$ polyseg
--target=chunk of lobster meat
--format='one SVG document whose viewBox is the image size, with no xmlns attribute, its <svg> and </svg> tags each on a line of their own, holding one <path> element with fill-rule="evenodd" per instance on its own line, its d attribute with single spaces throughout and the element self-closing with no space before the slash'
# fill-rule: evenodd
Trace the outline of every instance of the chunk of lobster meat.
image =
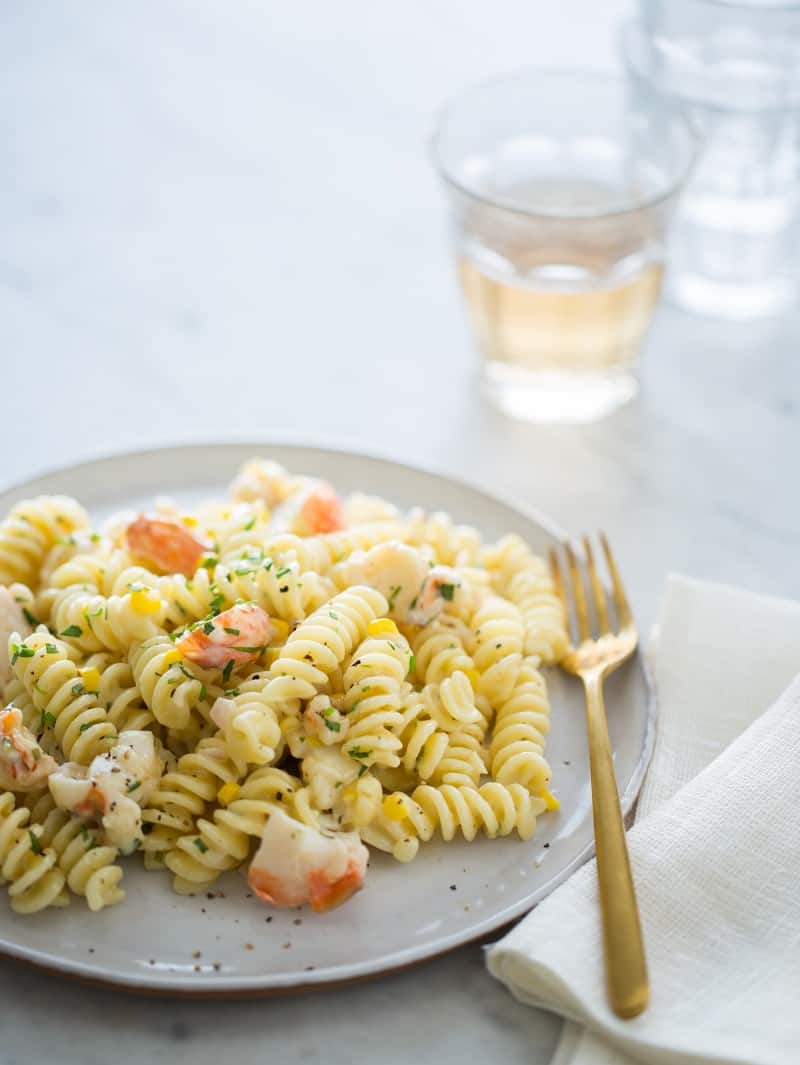
<svg viewBox="0 0 800 1065">
<path fill-rule="evenodd" d="M 294 477 L 280 464 L 271 460 L 251 459 L 243 465 L 230 486 L 230 494 L 236 502 L 250 502 L 263 499 L 271 509 L 283 503 L 305 483 L 305 478 Z"/>
<path fill-rule="evenodd" d="M 357 833 L 325 833 L 290 818 L 281 809 L 275 809 L 270 815 L 259 847 L 249 867 L 248 880 L 254 892 L 265 901 L 279 907 L 299 906 L 309 902 L 314 912 L 324 912 L 341 904 L 362 887 L 366 872 L 368 853 Z"/>
<path fill-rule="evenodd" d="M 129 550 L 136 558 L 159 573 L 166 574 L 182 573 L 189 578 L 196 572 L 208 547 L 194 536 L 182 525 L 174 521 L 142 515 L 127 526 L 126 537 Z"/>
<path fill-rule="evenodd" d="M 105 831 L 108 842 L 127 854 L 136 848 L 143 840 L 141 806 L 149 800 L 162 774 L 163 762 L 157 751 L 153 734 L 146 730 L 126 730 L 119 734 L 118 742 L 110 751 L 96 757 L 88 767 L 67 761 L 48 777 L 48 785 L 57 806 L 88 821 L 100 822 Z"/>
<path fill-rule="evenodd" d="M 48 777 L 59 767 L 54 759 L 43 752 L 34 734 L 24 725 L 22 712 L 11 704 L 0 711 L 0 790 L 23 792 L 33 791 L 44 786 Z"/>
<path fill-rule="evenodd" d="M 286 501 L 273 515 L 275 527 L 300 536 L 307 536 L 338 531 L 345 527 L 345 519 L 343 503 L 332 487 L 325 481 L 309 481 Z"/>
<path fill-rule="evenodd" d="M 342 702 L 340 697 L 332 697 L 325 695 L 318 695 L 311 699 L 303 712 L 304 727 L 306 735 L 313 737 L 326 747 L 330 747 L 341 743 L 345 737 L 348 727 L 348 719 L 341 706 L 337 704 Z"/>
<path fill-rule="evenodd" d="M 231 661 L 238 665 L 257 660 L 276 631 L 268 614 L 254 602 L 236 605 L 186 632 L 175 644 L 176 649 L 187 658 L 204 668 L 223 668 Z"/>
<path fill-rule="evenodd" d="M 450 605 L 457 612 L 467 605 L 470 590 L 453 568 L 437 564 L 427 572 L 413 606 L 409 611 L 406 620 L 412 624 L 423 626 L 431 622 Z"/>
</svg>

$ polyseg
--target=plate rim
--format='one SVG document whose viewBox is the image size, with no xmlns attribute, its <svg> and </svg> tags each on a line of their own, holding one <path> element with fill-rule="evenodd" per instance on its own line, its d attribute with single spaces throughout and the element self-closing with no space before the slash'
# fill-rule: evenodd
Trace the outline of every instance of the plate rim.
<svg viewBox="0 0 800 1065">
<path fill-rule="evenodd" d="M 219 974 L 196 986 L 183 982 L 179 974 L 138 974 L 100 973 L 91 963 L 54 955 L 11 941 L 0 935 L 0 958 L 23 962 L 47 974 L 70 978 L 85 985 L 152 996 L 204 999 L 246 997 L 270 997 L 354 985 L 382 975 L 390 975 L 440 957 L 457 948 L 484 939 L 523 917 L 595 855 L 593 838 L 566 865 L 526 897 L 470 926 L 468 934 L 458 930 L 436 940 L 435 950 L 422 943 L 380 958 L 322 968 L 298 981 L 293 974 L 247 977 Z M 299 438 L 290 434 L 279 439 L 230 438 L 223 440 L 196 439 L 139 449 L 112 450 L 80 461 L 55 465 L 0 488 L 0 498 L 34 485 L 38 481 L 108 462 L 205 449 L 251 449 L 254 454 L 274 448 L 301 449 L 381 463 L 442 480 L 511 509 L 562 543 L 571 536 L 538 508 L 520 504 L 495 491 L 490 492 L 464 478 L 441 470 L 435 464 L 405 462 L 380 451 L 356 449 L 322 439 Z M 641 753 L 625 791 L 619 796 L 624 818 L 631 812 L 641 789 L 653 753 L 658 715 L 658 702 L 649 662 L 639 646 L 633 660 L 639 662 L 647 694 L 645 733 Z"/>
</svg>

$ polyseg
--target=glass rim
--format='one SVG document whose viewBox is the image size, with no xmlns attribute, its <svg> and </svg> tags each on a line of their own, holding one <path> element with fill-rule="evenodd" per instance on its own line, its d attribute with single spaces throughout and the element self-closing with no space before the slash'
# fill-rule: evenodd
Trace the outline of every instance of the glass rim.
<svg viewBox="0 0 800 1065">
<path fill-rule="evenodd" d="M 635 53 L 635 46 L 640 43 L 648 44 L 652 39 L 638 15 L 630 15 L 619 22 L 617 33 L 617 51 L 625 73 L 630 78 L 634 78 L 650 86 L 662 95 L 677 103 L 701 108 L 706 112 L 718 115 L 728 115 L 735 112 L 745 115 L 776 115 L 799 110 L 800 94 L 793 97 L 789 94 L 785 100 L 747 107 L 741 104 L 728 105 L 719 100 L 706 98 L 694 91 L 686 91 L 679 87 L 666 89 L 654 78 L 649 75 L 646 65 Z M 737 0 L 695 0 L 695 2 L 735 7 L 743 7 Z M 793 9 L 800 11 L 800 0 L 793 3 Z M 710 73 L 709 81 L 719 83 L 719 79 Z"/>
<path fill-rule="evenodd" d="M 697 131 L 688 117 L 674 114 L 669 116 L 670 122 L 677 126 L 682 126 L 686 134 L 687 156 L 685 163 L 666 184 L 664 188 L 627 204 L 605 208 L 573 206 L 569 207 L 547 206 L 528 208 L 504 201 L 499 197 L 484 193 L 459 180 L 444 160 L 440 148 L 444 130 L 453 112 L 470 97 L 502 84 L 538 79 L 554 79 L 584 82 L 624 90 L 628 80 L 623 76 L 603 71 L 566 67 L 536 67 L 521 69 L 474 83 L 449 98 L 438 110 L 435 116 L 433 129 L 428 138 L 428 154 L 435 169 L 444 184 L 462 195 L 496 210 L 531 220 L 538 219 L 545 221 L 584 221 L 615 217 L 655 208 L 675 195 L 684 184 L 696 160 L 700 141 Z"/>
<path fill-rule="evenodd" d="M 692 0 L 699 6 L 733 8 L 741 11 L 756 12 L 761 11 L 769 13 L 787 11 L 800 10 L 800 0 Z"/>
</svg>

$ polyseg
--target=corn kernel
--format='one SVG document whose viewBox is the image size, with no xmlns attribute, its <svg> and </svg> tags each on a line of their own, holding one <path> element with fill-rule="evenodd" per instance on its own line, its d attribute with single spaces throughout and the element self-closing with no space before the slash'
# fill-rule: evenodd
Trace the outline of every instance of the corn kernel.
<svg viewBox="0 0 800 1065">
<path fill-rule="evenodd" d="M 142 589 L 131 592 L 130 596 L 131 606 L 136 613 L 145 615 L 159 613 L 161 606 L 161 601 L 158 593 L 150 589 Z"/>
<path fill-rule="evenodd" d="M 472 668 L 465 671 L 465 673 L 474 691 L 477 690 L 480 679 L 480 674 L 477 669 Z"/>
<path fill-rule="evenodd" d="M 234 782 L 229 782 L 218 790 L 217 797 L 220 803 L 227 806 L 238 797 L 240 790 L 240 785 Z"/>
<path fill-rule="evenodd" d="M 406 815 L 405 806 L 402 799 L 398 794 L 388 796 L 383 800 L 382 809 L 385 816 L 394 821 L 402 821 Z"/>
<path fill-rule="evenodd" d="M 551 811 L 558 810 L 560 807 L 560 801 L 546 788 L 542 791 L 541 796 L 544 800 L 546 805 L 546 810 Z"/>
<path fill-rule="evenodd" d="M 98 669 L 94 667 L 88 667 L 79 671 L 83 685 L 85 690 L 93 692 L 99 690 L 100 680 L 100 673 Z"/>
<path fill-rule="evenodd" d="M 368 634 L 371 636 L 376 636 L 392 634 L 396 634 L 398 631 L 396 624 L 392 619 L 384 617 L 376 619 L 370 622 L 368 626 Z"/>
<path fill-rule="evenodd" d="M 352 783 L 342 790 L 342 797 L 344 801 L 350 802 L 355 801 L 358 797 L 358 789 L 356 783 Z"/>
<path fill-rule="evenodd" d="M 162 662 L 163 666 L 169 666 L 182 660 L 182 654 L 177 648 L 173 648 L 164 655 Z"/>
<path fill-rule="evenodd" d="M 287 622 L 282 619 L 270 618 L 270 621 L 274 631 L 274 638 L 278 641 L 284 641 L 288 638 L 289 632 L 289 626 Z"/>
<path fill-rule="evenodd" d="M 184 515 L 181 520 L 185 526 L 190 527 L 196 527 L 198 523 L 198 519 L 192 515 Z"/>
</svg>

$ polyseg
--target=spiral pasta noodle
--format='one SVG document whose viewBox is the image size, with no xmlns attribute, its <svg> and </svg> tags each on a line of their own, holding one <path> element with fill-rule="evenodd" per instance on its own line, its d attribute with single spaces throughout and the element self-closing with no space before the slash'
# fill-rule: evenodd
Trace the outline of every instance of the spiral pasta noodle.
<svg viewBox="0 0 800 1065">
<path fill-rule="evenodd" d="M 167 852 L 174 848 L 179 837 L 193 831 L 195 819 L 203 815 L 209 805 L 214 802 L 221 787 L 229 783 L 236 783 L 240 774 L 228 755 L 224 743 L 215 737 L 199 741 L 196 751 L 185 753 L 163 776 L 156 791 L 142 810 L 142 818 L 145 834 L 142 848 L 147 866 L 161 865 Z"/>
<path fill-rule="evenodd" d="M 568 639 L 563 608 L 552 581 L 548 567 L 544 560 L 534 555 L 521 538 L 515 535 L 508 535 L 491 547 L 486 548 L 483 555 L 485 564 L 494 573 L 497 590 L 519 608 L 526 624 L 525 653 L 531 655 L 537 655 L 544 664 L 557 662 L 566 654 Z"/>
<path fill-rule="evenodd" d="M 10 644 L 13 670 L 41 715 L 40 732 L 51 730 L 56 744 L 65 757 L 87 766 L 94 757 L 110 748 L 117 736 L 117 731 L 104 708 L 99 704 L 97 694 L 86 691 L 80 671 L 69 655 L 64 642 L 43 632 L 36 632 L 23 640 L 12 634 Z"/>
<path fill-rule="evenodd" d="M 22 501 L 13 506 L 8 516 L 0 524 L 0 584 L 7 585 L 18 582 L 34 587 L 38 582 L 39 572 L 49 550 L 60 540 L 69 536 L 77 530 L 87 529 L 89 525 L 88 515 L 78 502 L 66 496 L 42 496 Z"/>
<path fill-rule="evenodd" d="M 524 638 L 524 628 L 520 611 L 510 601 L 494 596 L 484 602 L 473 617 L 473 642 L 472 651 L 475 667 L 480 675 L 477 686 L 478 693 L 484 696 L 495 706 L 508 698 L 516 682 L 522 663 L 522 653 Z"/>
<path fill-rule="evenodd" d="M 20 914 L 32 914 L 51 906 L 63 906 L 70 902 L 65 887 L 65 876 L 57 866 L 57 855 L 53 848 L 44 846 L 40 839 L 41 826 L 29 823 L 29 812 L 24 806 L 17 806 L 14 796 L 9 792 L 0 793 L 0 882 L 7 882 L 12 909 Z"/>
<path fill-rule="evenodd" d="M 266 688 L 267 697 L 296 710 L 300 700 L 312 698 L 322 688 L 327 686 L 330 675 L 340 667 L 345 658 L 365 635 L 369 622 L 389 609 L 385 598 L 378 590 L 368 587 L 355 586 L 339 593 L 305 620 L 289 638 L 280 656 L 271 668 L 272 678 Z"/>
<path fill-rule="evenodd" d="M 373 765 L 397 766 L 401 762 L 398 753 L 402 743 L 396 733 L 402 721 L 402 706 L 401 689 L 409 670 L 411 652 L 404 638 L 398 634 L 392 637 L 368 637 L 359 644 L 344 675 L 344 705 L 348 725 L 343 750 L 365 767 Z"/>
<path fill-rule="evenodd" d="M 30 806 L 31 818 L 40 825 L 38 833 L 42 847 L 52 849 L 57 856 L 59 868 L 64 875 L 70 891 L 85 898 L 89 909 L 95 912 L 125 900 L 125 891 L 119 887 L 124 872 L 116 862 L 118 850 L 103 843 L 98 829 L 89 829 L 81 819 L 58 808 L 48 792 L 36 798 Z"/>
<path fill-rule="evenodd" d="M 214 678 L 184 658 L 167 635 L 159 635 L 133 645 L 129 653 L 129 662 L 135 683 L 143 700 L 157 721 L 171 729 L 186 729 L 194 716 L 208 720 L 214 699 L 223 694 L 221 686 L 214 683 Z"/>
<path fill-rule="evenodd" d="M 510 696 L 498 709 L 489 752 L 491 773 L 496 780 L 503 784 L 520 783 L 537 794 L 546 788 L 550 779 L 550 768 L 544 757 L 545 740 L 549 727 L 549 706 L 544 679 L 535 667 L 528 661 L 523 665 Z"/>
</svg>

